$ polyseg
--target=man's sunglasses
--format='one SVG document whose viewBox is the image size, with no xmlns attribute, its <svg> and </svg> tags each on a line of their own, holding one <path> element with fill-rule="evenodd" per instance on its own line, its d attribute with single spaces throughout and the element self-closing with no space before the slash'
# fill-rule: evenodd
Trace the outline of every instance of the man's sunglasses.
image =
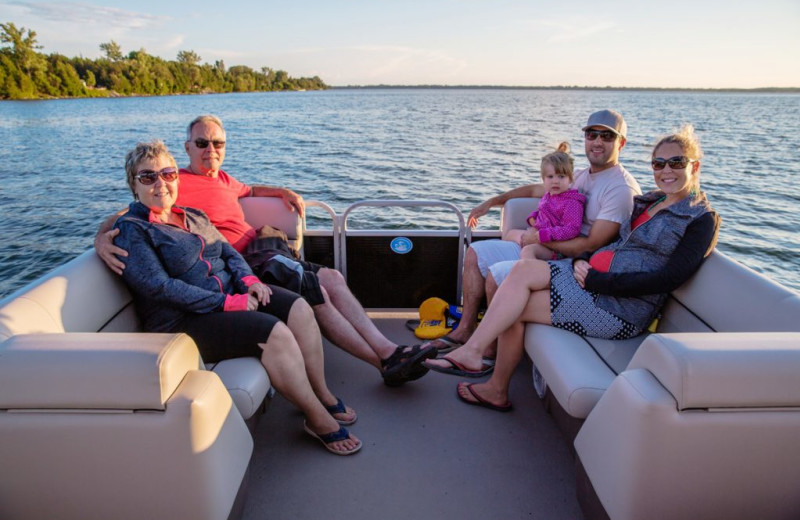
<svg viewBox="0 0 800 520">
<path fill-rule="evenodd" d="M 209 144 L 213 144 L 215 149 L 220 149 L 224 148 L 226 143 L 224 140 L 216 139 L 210 141 L 204 138 L 198 138 L 194 140 L 194 145 L 198 148 L 203 149 L 207 148 Z"/>
<path fill-rule="evenodd" d="M 178 170 L 172 166 L 159 171 L 149 170 L 142 170 L 137 173 L 135 177 L 142 185 L 151 185 L 155 183 L 160 176 L 165 182 L 174 182 L 178 177 Z"/>
<path fill-rule="evenodd" d="M 603 131 L 595 130 L 585 130 L 585 137 L 587 141 L 593 141 L 600 137 L 603 142 L 612 142 L 616 139 L 617 135 L 615 132 L 608 130 L 601 130 Z"/>
<path fill-rule="evenodd" d="M 662 158 L 652 158 L 651 163 L 653 170 L 658 171 L 663 170 L 667 164 L 672 170 L 683 169 L 687 167 L 688 165 L 697 161 L 684 156 L 675 156 L 668 159 Z"/>
</svg>

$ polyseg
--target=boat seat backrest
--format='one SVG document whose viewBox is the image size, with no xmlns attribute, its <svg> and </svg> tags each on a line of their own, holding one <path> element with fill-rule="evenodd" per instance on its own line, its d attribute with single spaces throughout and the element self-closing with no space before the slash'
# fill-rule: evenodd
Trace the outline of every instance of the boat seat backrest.
<svg viewBox="0 0 800 520">
<path fill-rule="evenodd" d="M 239 199 L 247 222 L 257 230 L 265 225 L 269 225 L 286 233 L 290 246 L 297 251 L 301 251 L 303 234 L 303 221 L 296 211 L 288 209 L 282 199 L 278 197 L 249 197 Z"/>
<path fill-rule="evenodd" d="M 132 305 L 132 297 L 121 278 L 106 268 L 92 248 L 57 269 L 0 301 L 0 341 L 18 334 L 37 333 L 92 332 L 107 331 L 124 332 L 137 331 L 138 327 Z"/>
<path fill-rule="evenodd" d="M 786 288 L 715 250 L 692 278 L 670 294 L 670 299 L 664 308 L 658 328 L 658 332 L 779 332 L 800 331 L 800 294 Z"/>
<path fill-rule="evenodd" d="M 538 206 L 539 198 L 515 198 L 507 201 L 504 205 L 501 211 L 501 231 L 503 234 L 507 231 L 513 229 L 527 229 L 527 218 L 532 211 L 536 210 Z"/>
</svg>

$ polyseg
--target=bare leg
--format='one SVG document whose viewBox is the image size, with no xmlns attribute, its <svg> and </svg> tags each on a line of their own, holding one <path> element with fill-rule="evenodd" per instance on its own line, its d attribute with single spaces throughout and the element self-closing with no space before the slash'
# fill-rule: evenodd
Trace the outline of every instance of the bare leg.
<svg viewBox="0 0 800 520">
<path fill-rule="evenodd" d="M 454 340 L 461 342 L 466 342 L 472 334 L 477 325 L 478 310 L 485 293 L 484 289 L 485 281 L 479 269 L 477 255 L 472 248 L 468 248 L 465 256 L 462 281 L 462 315 L 458 326 L 447 335 Z M 429 343 L 442 350 L 447 346 L 443 343 L 435 341 Z"/>
<path fill-rule="evenodd" d="M 499 406 L 506 404 L 509 400 L 508 393 L 511 379 L 524 353 L 524 334 L 526 322 L 550 323 L 549 300 L 549 290 L 541 290 L 533 293 L 520 319 L 498 337 L 498 345 L 496 363 L 491 377 L 486 382 L 472 385 L 472 391 L 486 400 Z M 466 389 L 458 388 L 459 393 L 467 400 L 474 399 Z"/>
<path fill-rule="evenodd" d="M 296 339 L 303 359 L 308 380 L 317 398 L 326 406 L 337 404 L 337 398 L 331 392 L 327 386 L 324 371 L 324 357 L 320 332 L 314 317 L 314 312 L 304 299 L 298 297 L 290 310 L 287 322 L 288 327 Z M 347 407 L 347 412 L 334 414 L 334 418 L 345 421 L 349 421 L 355 418 L 356 414 L 351 408 Z"/>
<path fill-rule="evenodd" d="M 353 326 L 339 311 L 334 305 L 324 287 L 322 289 L 326 302 L 315 306 L 313 308 L 319 327 L 326 337 L 335 345 L 354 356 L 380 369 L 380 358 L 370 345 L 358 332 Z"/>
<path fill-rule="evenodd" d="M 491 403 L 501 406 L 508 402 L 508 391 L 511 378 L 523 356 L 523 348 L 524 322 L 518 321 L 498 337 L 498 348 L 495 368 L 490 379 L 485 382 L 472 385 L 472 391 Z M 470 395 L 469 391 L 459 386 L 458 391 L 461 396 L 468 400 L 474 400 L 474 396 Z M 533 294 L 541 294 L 541 291 Z"/>
<path fill-rule="evenodd" d="M 498 289 L 492 304 L 487 311 L 481 323 L 464 346 L 452 352 L 449 356 L 469 369 L 477 370 L 481 368 L 483 355 L 490 343 L 519 320 L 551 324 L 549 302 L 550 267 L 548 263 L 537 260 L 524 260 L 516 263 L 511 272 Z M 450 365 L 445 361 L 430 360 L 425 364 L 446 367 Z"/>
<path fill-rule="evenodd" d="M 498 285 L 495 280 L 491 272 L 490 272 L 486 280 L 485 288 L 486 292 L 487 304 L 490 305 L 498 289 Z M 494 340 L 487 348 L 483 354 L 488 358 L 495 358 L 497 350 L 497 340 Z"/>
<path fill-rule="evenodd" d="M 265 343 L 258 344 L 263 350 L 261 361 L 268 373 L 271 382 L 281 394 L 304 413 L 309 427 L 318 434 L 324 434 L 338 431 L 340 426 L 324 407 L 316 396 L 306 375 L 306 369 L 300 349 L 294 337 L 288 327 L 281 323 L 276 323 Z M 356 448 L 360 441 L 352 434 L 349 439 L 342 440 L 330 444 L 331 448 L 341 451 L 345 451 Z"/>
<path fill-rule="evenodd" d="M 534 258 L 544 260 L 553 260 L 553 251 L 545 246 L 541 244 L 532 244 L 524 248 L 522 258 L 527 258 L 525 259 Z"/>
<path fill-rule="evenodd" d="M 366 314 L 363 308 L 347 286 L 341 273 L 335 270 L 324 268 L 318 272 L 318 277 L 322 286 L 327 292 L 333 305 L 343 318 L 350 323 L 352 327 L 369 346 L 379 358 L 384 359 L 388 357 L 393 353 L 397 346 L 382 334 Z"/>
</svg>

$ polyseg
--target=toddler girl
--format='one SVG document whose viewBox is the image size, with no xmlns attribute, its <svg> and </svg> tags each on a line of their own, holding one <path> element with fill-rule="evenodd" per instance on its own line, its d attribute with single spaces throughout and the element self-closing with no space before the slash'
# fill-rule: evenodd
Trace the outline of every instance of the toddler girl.
<svg viewBox="0 0 800 520">
<path fill-rule="evenodd" d="M 555 151 L 543 157 L 541 165 L 541 173 L 545 194 L 540 200 L 537 210 L 532 212 L 527 221 L 529 227 L 527 232 L 519 233 L 520 247 L 523 247 L 523 236 L 527 233 L 538 233 L 538 243 L 530 244 L 524 256 L 530 257 L 531 255 L 543 260 L 553 260 L 561 258 L 560 254 L 543 245 L 555 241 L 565 241 L 576 237 L 580 234 L 586 197 L 574 189 L 569 189 L 573 181 L 573 159 L 569 152 L 569 144 L 563 141 Z"/>
</svg>

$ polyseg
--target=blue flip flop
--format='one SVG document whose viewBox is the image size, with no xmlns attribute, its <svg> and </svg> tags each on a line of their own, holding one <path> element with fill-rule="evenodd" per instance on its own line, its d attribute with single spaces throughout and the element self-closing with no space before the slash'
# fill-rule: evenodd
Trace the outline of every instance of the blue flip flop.
<svg viewBox="0 0 800 520">
<path fill-rule="evenodd" d="M 337 403 L 333 405 L 324 405 L 326 410 L 332 415 L 342 413 L 347 413 L 347 409 L 342 400 L 337 397 Z M 341 420 L 334 417 L 335 420 L 341 425 L 347 426 L 355 423 L 358 417 L 354 410 L 354 417 L 350 420 Z"/>
<path fill-rule="evenodd" d="M 362 447 L 362 442 L 358 440 L 358 446 L 347 451 L 342 451 L 336 450 L 330 446 L 330 444 L 339 441 L 349 439 L 350 435 L 347 429 L 342 426 L 341 425 L 338 431 L 325 434 L 318 434 L 309 428 L 306 422 L 304 422 L 304 430 L 311 436 L 322 442 L 325 448 L 330 452 L 341 456 L 351 455 L 359 451 Z"/>
</svg>

